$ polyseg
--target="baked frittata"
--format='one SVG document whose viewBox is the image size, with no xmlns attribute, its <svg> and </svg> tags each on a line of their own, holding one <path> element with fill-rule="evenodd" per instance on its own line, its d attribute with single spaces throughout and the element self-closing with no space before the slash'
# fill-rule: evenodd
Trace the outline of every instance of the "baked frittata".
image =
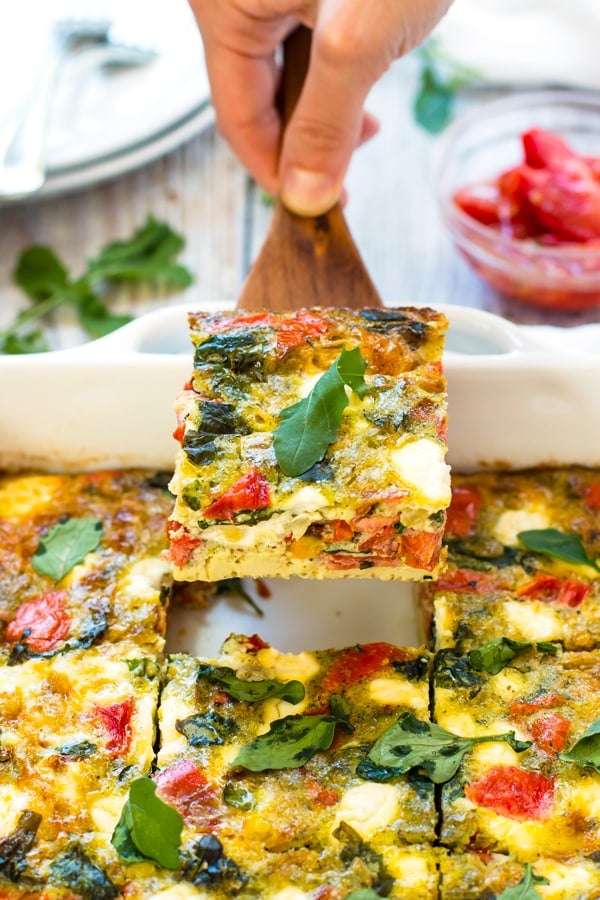
<svg viewBox="0 0 600 900">
<path fill-rule="evenodd" d="M 209 581 L 242 576 L 362 577 L 417 580 L 435 575 L 443 562 L 441 543 L 446 508 L 450 499 L 449 470 L 444 461 L 446 418 L 445 384 L 441 368 L 441 351 L 447 323 L 443 315 L 426 308 L 351 311 L 311 309 L 289 314 L 221 312 L 190 315 L 190 331 L 195 350 L 193 376 L 177 403 L 178 425 L 175 435 L 182 442 L 171 487 L 177 501 L 170 523 L 171 556 L 176 579 Z"/>
<path fill-rule="evenodd" d="M 45 474 L 4 475 L 0 480 L 0 570 L 3 576 L 0 597 L 0 664 L 16 665 L 30 658 L 43 657 L 108 641 L 134 640 L 140 645 L 140 655 L 160 653 L 166 624 L 166 605 L 171 584 L 170 565 L 163 552 L 166 547 L 166 523 L 173 504 L 163 475 L 147 471 L 106 471 L 73 476 Z"/>
</svg>

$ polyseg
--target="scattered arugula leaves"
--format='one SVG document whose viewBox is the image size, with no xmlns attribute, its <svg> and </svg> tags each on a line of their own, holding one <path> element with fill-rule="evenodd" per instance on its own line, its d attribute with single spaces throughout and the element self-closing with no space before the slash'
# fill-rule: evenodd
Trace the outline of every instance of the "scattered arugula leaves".
<svg viewBox="0 0 600 900">
<path fill-rule="evenodd" d="M 161 800 L 156 794 L 156 785 L 150 777 L 141 777 L 131 783 L 129 795 L 111 839 L 112 844 L 123 859 L 128 862 L 133 862 L 151 859 L 166 868 L 175 869 L 179 864 L 179 851 L 183 821 L 181 815 L 172 807 Z"/>
<path fill-rule="evenodd" d="M 596 561 L 589 557 L 580 537 L 574 534 L 566 534 L 554 528 L 536 529 L 519 532 L 516 537 L 527 550 L 543 554 L 549 557 L 577 565 L 583 565 L 590 566 L 600 573 L 600 567 Z"/>
<path fill-rule="evenodd" d="M 583 767 L 588 767 L 593 768 L 600 773 L 600 718 L 597 718 L 573 746 L 569 751 L 559 754 L 560 759 L 579 764 Z"/>
<path fill-rule="evenodd" d="M 91 861 L 81 846 L 75 844 L 70 846 L 55 858 L 50 867 L 50 880 L 65 885 L 75 894 L 83 900 L 115 900 L 120 894 L 106 873 Z"/>
<path fill-rule="evenodd" d="M 432 134 L 439 134 L 449 123 L 453 117 L 456 92 L 463 86 L 477 77 L 477 73 L 472 69 L 462 66 L 455 61 L 443 56 L 435 40 L 429 39 L 416 52 L 421 64 L 417 89 L 413 103 L 413 112 L 415 120 L 420 127 Z"/>
<path fill-rule="evenodd" d="M 284 474 L 294 477 L 304 474 L 316 463 L 322 460 L 330 444 L 336 440 L 344 411 L 350 402 L 344 386 L 348 385 L 361 399 L 369 388 L 363 377 L 367 366 L 358 346 L 350 350 L 343 349 L 339 357 L 318 380 L 306 398 L 280 411 L 280 424 L 274 432 L 274 450 L 277 461 Z"/>
<path fill-rule="evenodd" d="M 168 225 L 149 215 L 144 225 L 136 231 L 130 239 L 110 243 L 89 261 L 83 274 L 78 278 L 72 277 L 61 260 L 48 246 L 33 245 L 21 253 L 13 273 L 13 281 L 27 295 L 29 303 L 0 334 L 0 351 L 7 354 L 45 352 L 50 348 L 41 329 L 26 330 L 26 325 L 42 319 L 60 306 L 72 307 L 86 333 L 93 338 L 103 336 L 131 320 L 131 315 L 110 313 L 103 299 L 107 289 L 121 283 L 147 281 L 165 287 L 181 289 L 190 285 L 193 279 L 188 269 L 176 262 L 176 257 L 184 246 L 183 238 Z"/>
<path fill-rule="evenodd" d="M 330 701 L 331 715 L 291 715 L 273 721 L 268 731 L 241 748 L 232 765 L 239 766 L 254 772 L 276 769 L 297 768 L 303 766 L 319 750 L 328 750 L 333 741 L 336 725 L 341 725 L 348 728 L 349 705 L 341 697 L 342 703 L 332 699 L 338 695 L 333 695 Z"/>
<path fill-rule="evenodd" d="M 82 562 L 88 553 L 97 549 L 102 538 L 102 520 L 90 517 L 84 518 L 70 518 L 60 522 L 51 528 L 46 535 L 42 537 L 32 559 L 33 567 L 38 574 L 47 575 L 57 583 L 69 573 L 75 565 Z"/>
<path fill-rule="evenodd" d="M 377 740 L 366 757 L 373 763 L 389 772 L 394 767 L 400 775 L 416 767 L 424 769 L 431 781 L 440 784 L 447 782 L 456 774 L 466 753 L 471 751 L 475 744 L 489 742 L 507 742 L 515 752 L 520 752 L 531 747 L 531 742 L 518 741 L 513 731 L 497 735 L 483 735 L 475 737 L 461 737 L 450 732 L 436 724 L 421 720 L 408 712 L 402 714 L 396 723 L 388 728 Z"/>
<path fill-rule="evenodd" d="M 501 637 L 488 642 L 467 654 L 470 666 L 477 671 L 485 671 L 491 675 L 495 675 L 502 671 L 507 664 L 520 654 L 534 647 L 545 652 L 556 655 L 558 648 L 556 644 L 548 642 L 541 642 L 537 643 L 516 641 L 506 637 Z"/>
<path fill-rule="evenodd" d="M 296 704 L 302 701 L 305 695 L 305 689 L 302 682 L 295 680 L 284 682 L 269 679 L 259 680 L 240 680 L 233 669 L 226 667 L 218 667 L 202 664 L 198 666 L 196 680 L 204 678 L 220 686 L 234 699 L 249 702 L 256 702 L 275 697 L 290 703 Z"/>
<path fill-rule="evenodd" d="M 380 896 L 374 889 L 370 888 L 365 888 L 354 891 L 346 896 L 345 900 L 380 900 Z"/>
<path fill-rule="evenodd" d="M 535 887 L 536 884 L 550 884 L 549 880 L 541 876 L 537 876 L 534 874 L 530 863 L 526 863 L 524 875 L 521 881 L 516 885 L 505 889 L 497 898 L 497 900 L 541 900 L 541 896 Z"/>
<path fill-rule="evenodd" d="M 264 611 L 258 605 L 245 588 L 242 579 L 238 577 L 223 579 L 215 583 L 213 592 L 214 596 L 229 595 L 238 597 L 249 605 L 260 618 L 264 617 Z"/>
<path fill-rule="evenodd" d="M 232 781 L 228 781 L 225 785 L 223 791 L 223 799 L 226 804 L 232 807 L 246 811 L 254 809 L 256 802 L 255 798 L 251 791 L 243 785 L 238 782 Z"/>
</svg>

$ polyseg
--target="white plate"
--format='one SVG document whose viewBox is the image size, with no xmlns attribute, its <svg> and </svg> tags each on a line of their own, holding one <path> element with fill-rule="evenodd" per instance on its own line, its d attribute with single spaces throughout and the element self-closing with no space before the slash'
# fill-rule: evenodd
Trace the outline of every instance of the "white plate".
<svg viewBox="0 0 600 900">
<path fill-rule="evenodd" d="M 99 0 L 92 5 L 88 0 L 80 0 L 70 8 L 82 16 L 88 11 L 112 19 L 116 39 L 131 46 L 156 50 L 156 58 L 146 65 L 124 69 L 101 69 L 87 65 L 85 56 L 71 58 L 63 65 L 53 100 L 46 141 L 48 179 L 40 194 L 47 195 L 83 187 L 104 179 L 114 177 L 168 152 L 212 123 L 214 119 L 200 33 L 186 0 L 124 0 Z M 48 36 L 48 6 L 35 0 L 25 0 L 24 6 L 30 15 L 42 16 L 39 28 L 27 31 L 27 41 L 19 42 L 19 36 L 28 25 L 24 11 L 19 16 L 11 7 L 9 28 L 0 29 L 0 69 L 4 83 L 14 83 L 14 90 L 0 99 L 0 124 L 12 120 L 35 82 L 36 66 Z M 60 19 L 61 3 L 53 6 L 53 16 Z M 27 50 L 17 54 L 14 44 L 19 44 Z"/>
</svg>

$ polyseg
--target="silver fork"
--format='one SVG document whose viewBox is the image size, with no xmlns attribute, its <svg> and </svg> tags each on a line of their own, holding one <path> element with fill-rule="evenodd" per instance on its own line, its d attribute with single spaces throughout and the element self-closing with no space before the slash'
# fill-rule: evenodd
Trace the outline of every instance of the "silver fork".
<svg viewBox="0 0 600 900">
<path fill-rule="evenodd" d="M 28 103 L 5 129 L 0 138 L 0 199 L 20 199 L 34 194 L 42 188 L 46 178 L 45 155 L 45 141 L 52 100 L 62 65 L 70 55 L 77 53 L 82 63 L 81 71 L 101 66 L 131 66 L 144 65 L 156 57 L 154 49 L 113 42 L 111 38 L 111 21 L 106 18 L 79 19 L 74 17 L 56 21 L 49 34 L 47 48 L 40 61 L 37 80 Z"/>
</svg>

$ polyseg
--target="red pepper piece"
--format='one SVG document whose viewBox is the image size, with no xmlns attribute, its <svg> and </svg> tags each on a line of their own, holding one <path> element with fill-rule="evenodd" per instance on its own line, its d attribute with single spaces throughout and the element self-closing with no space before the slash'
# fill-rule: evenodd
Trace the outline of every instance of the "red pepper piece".
<svg viewBox="0 0 600 900">
<path fill-rule="evenodd" d="M 227 491 L 204 510 L 203 514 L 205 518 L 233 521 L 236 512 L 268 508 L 271 504 L 269 483 L 258 469 L 252 468 Z"/>
<path fill-rule="evenodd" d="M 507 817 L 515 819 L 541 819 L 550 811 L 554 798 L 554 780 L 536 771 L 527 771 L 514 766 L 494 766 L 483 777 L 465 787 L 465 795 L 474 803 Z"/>
<path fill-rule="evenodd" d="M 23 643 L 35 653 L 42 653 L 51 652 L 67 638 L 70 632 L 71 624 L 71 618 L 67 609 L 68 594 L 64 591 L 51 591 L 24 603 L 19 607 L 14 618 L 7 626 L 5 630 L 5 639 L 11 643 Z"/>
</svg>

